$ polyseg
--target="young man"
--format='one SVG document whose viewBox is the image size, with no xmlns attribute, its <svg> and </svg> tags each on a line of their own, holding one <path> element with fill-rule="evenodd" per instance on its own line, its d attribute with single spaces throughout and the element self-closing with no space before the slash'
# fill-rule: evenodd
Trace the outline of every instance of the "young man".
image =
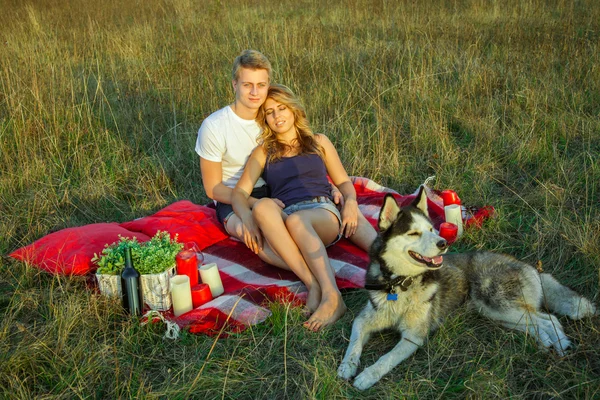
<svg viewBox="0 0 600 400">
<path fill-rule="evenodd" d="M 253 50 L 245 50 L 234 61 L 232 73 L 232 84 L 235 95 L 235 99 L 233 103 L 215 112 L 204 120 L 199 130 L 195 149 L 200 157 L 200 165 L 204 189 L 208 197 L 216 201 L 217 217 L 231 236 L 242 239 L 244 227 L 240 218 L 236 216 L 231 205 L 232 191 L 241 176 L 245 164 L 256 145 L 260 129 L 255 119 L 261 105 L 265 102 L 272 74 L 272 68 L 268 59 L 260 52 Z M 351 231 L 344 232 L 350 241 L 367 251 L 376 236 L 376 232 L 363 215 L 359 213 L 358 225 Z M 284 269 L 290 269 L 272 249 L 267 242 L 262 241 L 262 246 L 257 252 L 260 258 L 268 263 Z M 268 197 L 268 191 L 263 180 L 259 178 L 249 199 L 250 207 L 259 198 Z M 334 196 L 336 203 L 343 200 L 339 191 L 335 191 Z"/>
</svg>

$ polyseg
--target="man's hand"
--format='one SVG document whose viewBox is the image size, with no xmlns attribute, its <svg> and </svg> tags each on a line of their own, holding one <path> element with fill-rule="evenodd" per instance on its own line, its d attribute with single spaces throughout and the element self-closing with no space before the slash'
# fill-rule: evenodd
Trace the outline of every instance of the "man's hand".
<svg viewBox="0 0 600 400">
<path fill-rule="evenodd" d="M 251 217 L 246 220 L 242 220 L 242 238 L 247 247 L 256 254 L 263 249 L 263 241 L 262 234 L 259 229 L 256 225 L 252 217 Z"/>
<path fill-rule="evenodd" d="M 351 199 L 344 203 L 341 212 L 342 220 L 342 224 L 340 228 L 340 234 L 347 238 L 351 236 L 356 233 L 358 222 L 358 215 L 359 211 L 357 202 L 355 199 Z"/>
<path fill-rule="evenodd" d="M 342 194 L 336 186 L 332 184 L 332 188 L 331 195 L 332 193 L 333 202 L 341 208 L 343 208 L 344 204 L 344 198 Z"/>
<path fill-rule="evenodd" d="M 285 207 L 285 204 L 280 200 L 276 198 L 272 198 L 273 201 L 282 209 L 286 208 Z"/>
<path fill-rule="evenodd" d="M 271 198 L 281 209 L 285 208 L 285 204 L 280 200 L 276 198 Z M 250 207 L 253 208 L 255 203 L 260 200 L 253 197 L 250 197 L 248 198 Z"/>
</svg>

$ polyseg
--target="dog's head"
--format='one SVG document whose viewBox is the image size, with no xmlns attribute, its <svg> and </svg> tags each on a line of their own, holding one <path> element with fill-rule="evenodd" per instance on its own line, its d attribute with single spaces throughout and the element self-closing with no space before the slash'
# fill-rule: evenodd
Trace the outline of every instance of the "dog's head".
<svg viewBox="0 0 600 400">
<path fill-rule="evenodd" d="M 427 198 L 423 185 L 413 203 L 408 206 L 400 208 L 395 199 L 391 194 L 386 195 L 379 217 L 378 224 L 380 232 L 380 240 L 379 255 L 393 272 L 399 275 L 414 275 L 422 273 L 426 270 L 441 268 L 443 259 L 441 255 L 447 251 L 449 245 L 434 229 L 427 210 Z"/>
</svg>

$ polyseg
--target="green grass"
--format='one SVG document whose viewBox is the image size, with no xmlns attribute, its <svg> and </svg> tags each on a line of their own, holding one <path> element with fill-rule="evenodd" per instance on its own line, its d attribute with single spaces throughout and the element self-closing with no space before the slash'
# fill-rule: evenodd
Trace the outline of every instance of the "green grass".
<svg viewBox="0 0 600 400">
<path fill-rule="evenodd" d="M 4 255 L 57 229 L 104 221 L 125 221 L 149 214 L 181 198 L 206 203 L 194 147 L 197 129 L 204 117 L 233 100 L 229 77 L 232 60 L 243 48 L 261 49 L 273 63 L 276 81 L 291 86 L 303 100 L 315 130 L 331 137 L 350 175 L 367 176 L 402 193 L 411 192 L 431 174 L 438 189 L 454 188 L 467 205 L 494 205 L 499 216 L 457 243 L 456 250 L 487 249 L 506 252 L 532 263 L 542 259 L 544 269 L 592 299 L 598 300 L 600 217 L 600 10 L 596 1 L 339 1 L 168 1 L 104 2 L 60 0 L 41 2 L 0 0 L 0 231 L 0 253 Z M 600 396 L 600 340 L 598 318 L 576 322 L 561 320 L 576 346 L 565 358 L 540 351 L 530 337 L 501 329 L 467 310 L 458 311 L 427 345 L 368 391 L 361 394 L 335 376 L 347 343 L 352 319 L 365 302 L 364 292 L 344 293 L 350 310 L 333 328 L 317 335 L 306 332 L 298 309 L 274 304 L 272 319 L 223 341 L 184 333 L 180 341 L 164 341 L 162 326 L 141 326 L 123 315 L 118 305 L 88 291 L 85 279 L 48 276 L 27 265 L 3 257 L 0 264 L 0 397 L 29 398 L 316 398 L 596 398 Z M 399 336 L 386 332 L 367 344 L 362 364 L 370 364 L 393 346 Z"/>
</svg>

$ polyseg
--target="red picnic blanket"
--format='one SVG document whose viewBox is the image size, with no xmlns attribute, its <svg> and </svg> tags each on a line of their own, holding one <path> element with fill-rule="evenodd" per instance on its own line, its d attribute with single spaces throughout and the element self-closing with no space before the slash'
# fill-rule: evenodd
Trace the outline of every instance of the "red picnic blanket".
<svg viewBox="0 0 600 400">
<path fill-rule="evenodd" d="M 178 317 L 169 312 L 164 313 L 165 317 L 194 333 L 215 334 L 221 332 L 234 332 L 264 321 L 272 313 L 262 305 L 267 301 L 290 301 L 301 305 L 306 301 L 307 289 L 292 272 L 279 269 L 264 263 L 242 243 L 229 237 L 218 222 L 213 208 L 183 200 L 174 203 L 150 216 L 123 223 L 102 223 L 64 229 L 47 235 L 29 245 L 13 251 L 10 256 L 51 273 L 70 275 L 85 275 L 93 273 L 97 267 L 90 261 L 95 253 L 100 253 L 105 245 L 117 241 L 120 237 L 137 237 L 139 241 L 147 241 L 158 231 L 166 231 L 173 235 L 177 234 L 180 242 L 196 242 L 204 255 L 206 263 L 216 262 L 225 290 L 224 294 L 201 306 Z M 335 273 L 339 289 L 363 287 L 368 260 L 367 254 L 347 240 L 343 239 L 327 249 Z M 366 178 L 352 177 L 360 209 L 371 224 L 376 227 L 379 212 L 385 193 L 393 193 L 401 206 L 411 203 L 417 193 L 403 196 Z M 436 227 L 444 220 L 443 203 L 438 192 L 426 186 L 429 212 Z M 480 225 L 482 221 L 493 213 L 493 207 L 484 207 L 465 216 L 465 225 Z"/>
</svg>

